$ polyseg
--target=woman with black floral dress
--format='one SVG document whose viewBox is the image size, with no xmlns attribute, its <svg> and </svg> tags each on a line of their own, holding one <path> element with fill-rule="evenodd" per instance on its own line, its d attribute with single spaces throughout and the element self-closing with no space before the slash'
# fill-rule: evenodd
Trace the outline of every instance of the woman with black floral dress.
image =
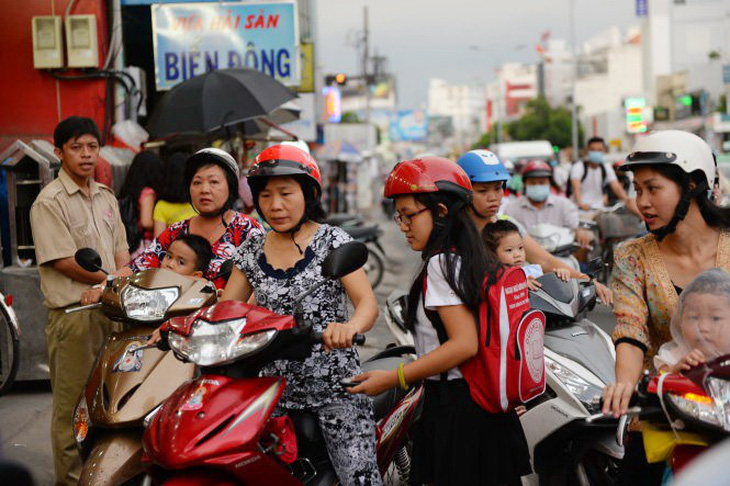
<svg viewBox="0 0 730 486">
<path fill-rule="evenodd" d="M 338 280 L 329 281 L 302 302 L 301 317 L 317 331 L 323 332 L 323 345 L 315 345 L 311 356 L 302 361 L 280 360 L 266 366 L 262 374 L 285 377 L 286 388 L 279 402 L 278 414 L 307 409 L 317 414 L 332 464 L 341 483 L 347 485 L 379 485 L 382 481 L 378 470 L 375 446 L 375 430 L 370 399 L 361 395 L 355 396 L 347 393 L 340 385 L 341 380 L 361 373 L 357 350 L 352 347 L 353 335 L 369 331 L 378 316 L 377 303 L 364 271 L 360 269 Z M 257 158 L 248 176 L 257 212 L 274 230 L 265 235 L 254 235 L 242 244 L 234 259 L 236 265 L 222 299 L 247 300 L 254 292 L 257 304 L 280 314 L 293 314 L 295 298 L 324 279 L 321 275 L 322 262 L 331 251 L 351 239 L 342 229 L 319 223 L 323 215 L 319 200 L 321 192 L 321 178 L 317 165 L 308 153 L 291 146 L 275 146 L 264 150 Z M 354 314 L 348 319 L 347 296 L 354 304 Z"/>
</svg>

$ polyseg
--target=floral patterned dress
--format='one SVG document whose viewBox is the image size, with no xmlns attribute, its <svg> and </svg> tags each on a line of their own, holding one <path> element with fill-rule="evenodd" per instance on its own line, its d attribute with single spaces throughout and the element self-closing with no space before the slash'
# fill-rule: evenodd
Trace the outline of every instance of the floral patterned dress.
<svg viewBox="0 0 730 486">
<path fill-rule="evenodd" d="M 612 288 L 614 295 L 614 312 L 617 322 L 612 336 L 614 343 L 627 342 L 641 348 L 645 353 L 645 367 L 651 369 L 653 358 L 661 345 L 671 340 L 670 325 L 672 315 L 678 303 L 678 294 L 659 251 L 655 236 L 650 234 L 643 237 L 623 243 L 615 251 L 612 279 Z M 721 231 L 719 240 L 715 266 L 730 271 L 730 231 Z"/>
<path fill-rule="evenodd" d="M 256 235 L 263 235 L 263 230 L 258 222 L 238 212 L 234 212 L 231 220 L 222 236 L 211 245 L 213 255 L 204 277 L 213 282 L 217 288 L 225 288 L 226 281 L 219 274 L 221 266 L 225 261 L 231 259 L 239 246 L 246 240 Z M 190 230 L 190 218 L 173 224 L 165 230 L 135 259 L 129 265 L 132 271 L 136 272 L 152 268 L 159 268 L 169 247 L 177 238 L 189 234 Z"/>
<path fill-rule="evenodd" d="M 317 413 L 332 464 L 342 484 L 382 484 L 376 461 L 374 426 L 371 399 L 362 395 L 350 395 L 339 383 L 341 379 L 362 373 L 356 348 L 338 349 L 325 353 L 322 345 L 314 345 L 311 356 L 303 360 L 280 360 L 267 365 L 262 371 L 262 375 L 286 378 L 286 388 L 278 404 L 277 413 L 285 413 L 289 410 L 308 410 Z M 265 235 L 257 234 L 244 242 L 234 258 L 235 265 L 244 273 L 255 292 L 257 304 L 279 314 L 293 314 L 296 297 L 324 279 L 321 275 L 321 263 L 332 250 L 352 239 L 340 228 L 323 224 L 319 227 L 301 259 L 290 269 L 275 269 L 268 263 L 264 250 Z M 302 302 L 302 319 L 312 324 L 314 331 L 324 331 L 330 322 L 346 323 L 348 319 L 347 296 L 344 288 L 339 280 L 330 280 Z"/>
</svg>

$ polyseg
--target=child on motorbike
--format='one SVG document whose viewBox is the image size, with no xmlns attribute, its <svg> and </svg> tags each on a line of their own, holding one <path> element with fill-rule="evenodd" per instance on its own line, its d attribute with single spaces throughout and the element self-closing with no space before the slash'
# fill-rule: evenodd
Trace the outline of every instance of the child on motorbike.
<svg viewBox="0 0 730 486">
<path fill-rule="evenodd" d="M 178 274 L 198 278 L 202 278 L 204 273 L 208 268 L 212 255 L 212 251 L 210 243 L 204 238 L 197 235 L 189 234 L 183 236 L 172 242 L 165 255 L 162 262 L 161 267 L 171 270 Z"/>
<path fill-rule="evenodd" d="M 521 476 L 530 473 L 529 453 L 525 436 L 516 413 L 489 414 L 474 402 L 459 367 L 478 352 L 477 328 L 474 317 L 478 312 L 484 278 L 498 271 L 501 264 L 486 251 L 468 211 L 473 195 L 470 179 L 456 163 L 438 156 L 399 162 L 386 180 L 384 196 L 395 200 L 395 220 L 413 250 L 421 253 L 424 263 L 410 290 L 406 326 L 413 332 L 418 359 L 392 371 L 371 371 L 352 378 L 358 384 L 349 391 L 375 395 L 394 387 L 409 388 L 409 383 L 425 381 L 423 411 L 413 436 L 411 484 L 458 485 L 466 484 L 497 485 L 518 483 Z"/>
<path fill-rule="evenodd" d="M 499 219 L 492 223 L 488 223 L 483 229 L 481 235 L 488 250 L 504 265 L 521 267 L 526 273 L 529 290 L 537 290 L 540 286 L 536 279 L 544 274 L 539 264 L 525 264 L 525 252 L 522 237 L 517 226 L 508 220 Z M 566 268 L 556 268 L 555 273 L 561 280 L 566 281 L 570 278 L 570 271 Z"/>
<path fill-rule="evenodd" d="M 336 474 L 343 485 L 382 485 L 376 457 L 376 440 L 371 401 L 366 397 L 349 395 L 340 384 L 342 380 L 361 372 L 358 352 L 352 346 L 353 335 L 369 331 L 378 316 L 377 302 L 364 270 L 360 269 L 337 280 L 328 280 L 316 291 L 302 301 L 298 318 L 312 325 L 314 331 L 323 332 L 323 345 L 314 345 L 310 356 L 302 360 L 279 360 L 266 365 L 262 371 L 262 375 L 286 378 L 286 387 L 274 413 L 295 415 L 310 411 L 316 414 L 324 437 L 328 454 Z M 283 315 L 295 313 L 296 297 L 323 281 L 321 266 L 327 255 L 335 248 L 351 240 L 345 230 L 322 223 L 324 214 L 321 204 L 321 176 L 317 164 L 308 153 L 297 147 L 277 145 L 260 152 L 248 173 L 248 180 L 257 212 L 273 231 L 251 237 L 242 244 L 234 257 L 235 266 L 221 300 L 247 301 L 254 292 L 257 305 Z M 354 304 L 354 314 L 348 319 L 347 296 Z"/>
<path fill-rule="evenodd" d="M 685 371 L 700 364 L 726 354 L 730 353 L 730 273 L 719 268 L 714 268 L 702 272 L 682 291 L 678 308 L 672 320 L 670 328 L 673 340 L 661 346 L 653 361 L 658 371 L 675 372 Z"/>
<path fill-rule="evenodd" d="M 202 279 L 204 273 L 208 268 L 212 255 L 212 251 L 210 243 L 203 237 L 196 235 L 188 234 L 181 237 L 172 242 L 165 255 L 161 264 L 161 267 L 172 271 L 180 275 L 187 276 L 194 278 Z M 103 283 L 92 287 L 83 294 L 82 301 L 89 303 L 95 303 L 100 301 L 103 290 Z"/>
</svg>

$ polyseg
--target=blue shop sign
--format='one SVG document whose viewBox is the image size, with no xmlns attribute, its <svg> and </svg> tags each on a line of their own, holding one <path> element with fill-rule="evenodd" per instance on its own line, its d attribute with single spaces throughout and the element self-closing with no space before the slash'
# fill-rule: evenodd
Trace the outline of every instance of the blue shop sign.
<svg viewBox="0 0 730 486">
<path fill-rule="evenodd" d="M 166 90 L 185 80 L 215 69 L 247 67 L 259 70 L 290 86 L 297 86 L 300 80 L 298 17 L 296 1 L 286 0 L 277 2 L 257 3 L 209 3 L 153 4 L 152 14 L 157 90 Z"/>
</svg>

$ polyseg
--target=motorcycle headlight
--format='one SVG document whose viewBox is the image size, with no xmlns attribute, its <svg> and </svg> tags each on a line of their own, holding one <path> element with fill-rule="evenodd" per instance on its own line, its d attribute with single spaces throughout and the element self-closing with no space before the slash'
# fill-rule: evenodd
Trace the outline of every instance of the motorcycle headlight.
<svg viewBox="0 0 730 486">
<path fill-rule="evenodd" d="M 269 344 L 277 334 L 276 330 L 266 330 L 242 336 L 240 334 L 246 323 L 246 318 L 213 324 L 201 320 L 196 321 L 187 337 L 171 332 L 168 336 L 169 345 L 174 351 L 199 366 L 207 366 L 224 364 L 260 349 Z"/>
<path fill-rule="evenodd" d="M 594 412 L 598 410 L 602 393 L 602 388 L 586 381 L 581 377 L 561 364 L 546 357 L 545 362 L 547 367 L 578 399 L 590 412 Z"/>
<path fill-rule="evenodd" d="M 716 402 L 709 396 L 692 393 L 686 393 L 682 395 L 677 395 L 669 393 L 668 396 L 669 401 L 681 412 L 699 421 L 730 431 L 725 425 L 721 408 L 716 406 Z"/>
<path fill-rule="evenodd" d="M 73 419 L 74 437 L 78 446 L 81 446 L 86 439 L 87 438 L 90 426 L 90 422 L 88 408 L 85 396 L 82 396 L 74 411 Z"/>
<path fill-rule="evenodd" d="M 156 289 L 143 289 L 135 286 L 129 285 L 122 291 L 121 298 L 125 312 L 129 318 L 141 321 L 155 321 L 162 320 L 170 306 L 179 298 L 179 289 L 175 287 Z"/>
<path fill-rule="evenodd" d="M 730 382 L 726 380 L 710 377 L 707 382 L 710 393 L 715 403 L 720 420 L 721 419 L 723 428 L 729 432 L 730 432 Z"/>
</svg>

